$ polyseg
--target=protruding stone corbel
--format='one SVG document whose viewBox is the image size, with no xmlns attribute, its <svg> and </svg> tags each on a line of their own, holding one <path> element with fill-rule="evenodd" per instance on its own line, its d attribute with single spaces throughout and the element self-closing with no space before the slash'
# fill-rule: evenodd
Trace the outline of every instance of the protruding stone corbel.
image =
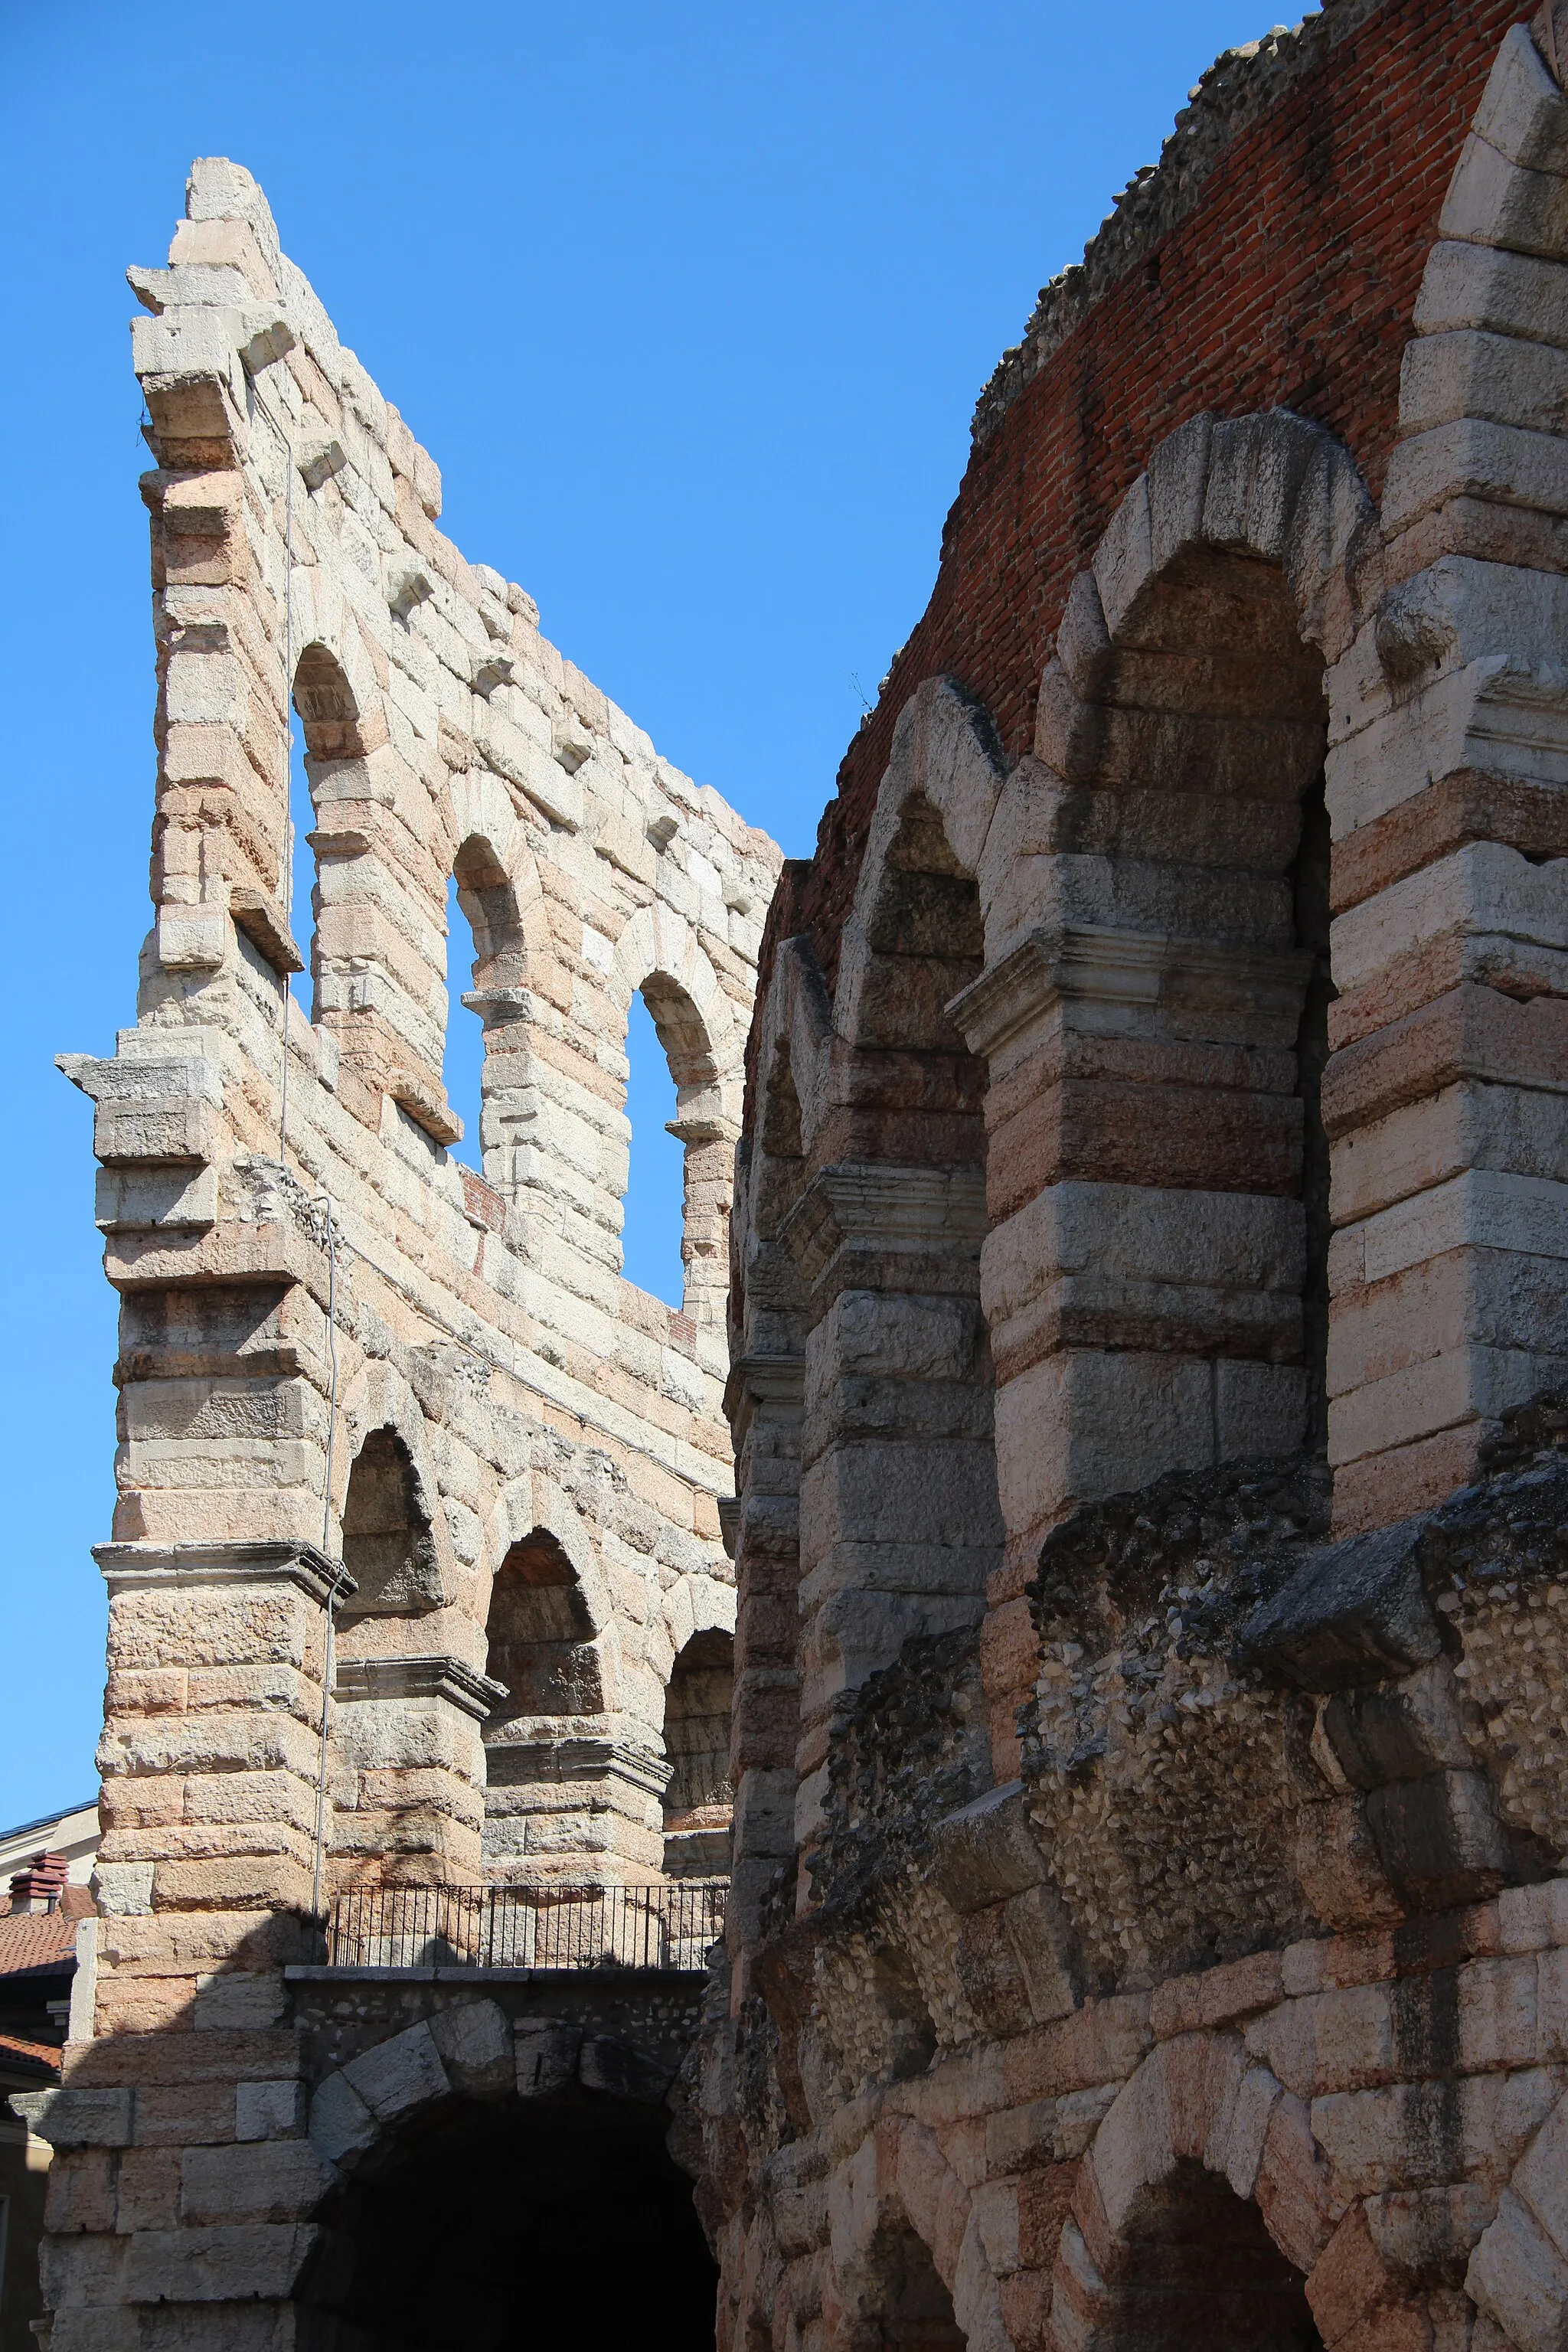
<svg viewBox="0 0 1568 2352">
<path fill-rule="evenodd" d="M 451 1706 L 476 1721 L 483 1721 L 509 1697 L 508 1687 L 449 1654 L 433 1654 L 405 1656 L 384 1656 L 340 1663 L 334 1683 L 334 1696 L 341 1702 L 437 1698 Z"/>
<path fill-rule="evenodd" d="M 418 1074 L 401 1067 L 392 1070 L 385 1084 L 385 1093 L 405 1110 L 413 1120 L 439 1145 L 447 1146 L 460 1139 L 464 1132 L 463 1121 L 452 1111 L 442 1088 Z"/>
</svg>

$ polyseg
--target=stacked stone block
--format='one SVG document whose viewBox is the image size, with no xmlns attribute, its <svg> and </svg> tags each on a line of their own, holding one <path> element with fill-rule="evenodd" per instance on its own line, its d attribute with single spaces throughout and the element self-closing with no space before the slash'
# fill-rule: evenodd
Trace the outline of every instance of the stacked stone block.
<svg viewBox="0 0 1568 2352">
<path fill-rule="evenodd" d="M 1334 971 L 1328 1107 L 1334 1136 L 1335 1298 L 1331 1442 L 1345 1525 L 1388 1518 L 1436 1497 L 1469 1473 L 1486 1422 L 1562 1376 L 1568 1339 L 1563 1139 L 1565 761 L 1559 678 L 1562 612 L 1559 414 L 1549 387 L 1560 367 L 1564 247 L 1559 227 L 1568 157 L 1561 90 L 1529 31 L 1508 35 L 1450 186 L 1422 287 L 1402 376 L 1399 432 L 1384 499 L 1385 598 L 1333 687 Z"/>
<path fill-rule="evenodd" d="M 1170 2348 L 1206 2338 L 1372 2352 L 1558 2352 L 1568 2320 L 1568 2230 L 1563 2212 L 1563 934 L 1561 273 L 1568 259 L 1568 16 L 1339 1 L 1218 64 L 1167 152 L 1042 306 L 984 400 L 933 600 L 849 754 L 812 865 L 785 868 L 766 944 L 735 1200 L 732 1409 L 738 1466 L 737 1887 L 727 1932 L 729 2009 L 701 2044 L 702 2210 L 722 2265 L 720 2345 Z"/>
<path fill-rule="evenodd" d="M 110 1591 L 97 1973 L 64 2062 L 48 2284 L 58 2352 L 113 2342 L 281 2343 L 326 2176 L 299 2135 L 311 2068 L 282 1975 L 319 1955 L 312 1911 L 344 1886 L 621 1882 L 662 1874 L 665 1690 L 681 1648 L 733 1626 L 733 1583 L 719 1521 L 732 1479 L 721 1410 L 729 1181 L 760 927 L 779 858 L 711 790 L 693 785 L 542 635 L 531 598 L 441 535 L 439 472 L 327 320 L 246 171 L 212 158 L 195 163 L 166 270 L 135 270 L 134 358 L 146 406 L 158 684 L 153 927 L 142 952 L 138 1018 L 110 1057 L 64 1056 L 66 1073 L 93 1098 L 107 1273 L 121 1297 L 117 1513 L 100 1559 Z M 622 1277 L 626 1008 L 640 988 L 669 1057 L 688 1163 L 684 1302 L 670 1309 Z M 449 877 L 477 950 L 468 1003 L 485 1023 L 480 1175 L 448 1156 L 461 1130 L 443 1091 Z M 557 1685 L 512 1654 L 490 1607 L 507 1565 L 549 1555 L 568 1601 L 577 1670 Z M 317 882 L 310 908 L 290 904 L 289 731 L 302 735 Z M 289 988 L 310 962 L 310 1012 Z"/>
</svg>

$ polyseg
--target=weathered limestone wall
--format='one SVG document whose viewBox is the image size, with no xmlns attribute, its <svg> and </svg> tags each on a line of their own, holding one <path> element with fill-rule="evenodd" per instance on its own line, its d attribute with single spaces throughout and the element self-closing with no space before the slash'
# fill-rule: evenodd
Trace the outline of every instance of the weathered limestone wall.
<svg viewBox="0 0 1568 2352">
<path fill-rule="evenodd" d="M 1562 374 L 1568 348 L 1568 9 L 1510 29 L 1508 10 L 1334 5 L 1215 70 L 1163 161 L 1041 310 L 986 396 L 931 606 L 848 759 L 813 864 L 787 868 L 770 923 L 736 1192 L 731 1408 L 739 1457 L 730 2019 L 708 2028 L 692 2086 L 707 2135 L 702 2210 L 722 2265 L 721 2346 L 1169 2348 L 1193 2342 L 1560 2352 L 1568 2313 L 1563 1959 L 1568 1728 L 1561 1397 L 1568 1384 L 1568 844 Z"/>
<path fill-rule="evenodd" d="M 760 928 L 779 861 L 773 844 L 683 775 L 541 635 L 532 599 L 442 537 L 437 469 L 335 333 L 243 169 L 197 162 L 166 269 L 135 270 L 134 360 L 147 408 L 158 694 L 153 901 L 136 1018 L 110 1057 L 65 1056 L 66 1073 L 93 1098 L 107 1274 L 121 1294 L 119 1505 L 101 1561 L 111 1591 L 96 1988 L 67 2053 L 47 2282 L 57 2346 L 291 2343 L 289 2294 L 323 2182 L 299 2137 L 310 2052 L 286 2011 L 282 1965 L 302 1959 L 321 1836 L 324 1894 L 351 1884 L 657 1877 L 664 1865 L 667 1691 L 678 1656 L 704 1637 L 721 1671 L 734 1595 L 718 1517 L 732 1481 L 721 1401 L 732 1158 Z M 684 1307 L 671 1311 L 620 1275 L 627 1004 L 641 989 L 670 1059 L 687 1162 Z M 443 1093 L 447 878 L 454 874 L 478 950 L 468 1003 L 485 1022 L 481 1179 L 447 1156 L 458 1129 Z M 303 732 L 316 862 L 310 1017 L 289 996 L 308 911 L 288 907 L 289 724 Z M 336 1645 L 322 1788 L 321 1724 L 331 1612 Z M 724 1857 L 724 1813 L 711 1806 L 706 1855 Z"/>
<path fill-rule="evenodd" d="M 1483 1480 L 1405 1527 L 1324 1547 L 1328 1482 L 1310 1457 L 1182 1475 L 1070 1517 L 1047 1541 L 1028 1597 L 1041 1661 L 1016 1779 L 995 1780 L 978 1641 L 967 1630 L 916 1637 L 837 1711 L 804 1907 L 787 1864 L 735 1938 L 732 2018 L 708 2029 L 689 2092 L 706 2130 L 700 2207 L 723 2266 L 720 2344 L 905 2342 L 1058 2352 L 1088 2343 L 1177 2347 L 1221 2324 L 1243 2344 L 1541 2352 L 1560 2342 L 1568 2304 L 1568 1412 L 1520 1415 Z"/>
</svg>

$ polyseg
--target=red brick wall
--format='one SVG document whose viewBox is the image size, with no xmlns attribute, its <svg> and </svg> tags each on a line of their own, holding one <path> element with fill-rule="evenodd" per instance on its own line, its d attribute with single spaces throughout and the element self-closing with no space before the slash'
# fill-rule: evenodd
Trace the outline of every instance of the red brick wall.
<svg viewBox="0 0 1568 2352">
<path fill-rule="evenodd" d="M 1392 0 L 1235 140 L 1206 179 L 1194 209 L 1100 301 L 1014 402 L 989 442 L 973 455 L 944 531 L 942 560 L 930 605 L 894 667 L 875 713 L 851 743 L 821 824 L 816 858 L 786 865 L 763 947 L 764 986 L 775 940 L 808 930 L 830 979 L 897 714 L 923 678 L 946 672 L 987 704 L 1012 761 L 1030 749 L 1037 687 L 1069 585 L 1154 446 L 1187 417 L 1205 410 L 1232 416 L 1284 404 L 1322 424 L 1347 444 L 1377 497 L 1395 431 L 1400 362 L 1446 190 L 1502 36 L 1523 14 L 1517 0 Z"/>
</svg>

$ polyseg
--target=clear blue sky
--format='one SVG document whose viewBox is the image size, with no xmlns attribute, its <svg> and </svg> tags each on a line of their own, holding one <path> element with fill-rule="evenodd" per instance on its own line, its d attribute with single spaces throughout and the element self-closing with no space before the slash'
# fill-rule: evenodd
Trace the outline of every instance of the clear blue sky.
<svg viewBox="0 0 1568 2352">
<path fill-rule="evenodd" d="M 179 10 L 0 0 L 0 194 L 5 226 L 5 562 L 0 565 L 10 883 L 4 938 L 10 1315 L 0 1405 L 12 1522 L 0 1560 L 0 1826 L 88 1793 L 102 1683 L 103 1595 L 88 1547 L 108 1534 L 112 1489 L 114 1318 L 93 1226 L 89 1107 L 51 1067 L 58 1050 L 107 1051 L 133 1012 L 151 813 L 153 680 L 139 394 L 129 367 L 127 264 L 162 264 L 194 153 L 227 154 L 250 167 L 339 329 L 441 465 L 451 536 L 535 593 L 546 632 L 684 768 L 805 855 L 847 739 L 931 591 L 942 519 L 963 473 L 973 400 L 1047 276 L 1077 257 L 1121 185 L 1156 153 L 1188 87 L 1220 48 L 1269 29 L 1262 0 L 800 1 L 789 8 L 723 5 L 325 0 Z M 637 1057 L 630 1272 L 665 1289 L 672 1249 L 668 1082 Z"/>
</svg>

